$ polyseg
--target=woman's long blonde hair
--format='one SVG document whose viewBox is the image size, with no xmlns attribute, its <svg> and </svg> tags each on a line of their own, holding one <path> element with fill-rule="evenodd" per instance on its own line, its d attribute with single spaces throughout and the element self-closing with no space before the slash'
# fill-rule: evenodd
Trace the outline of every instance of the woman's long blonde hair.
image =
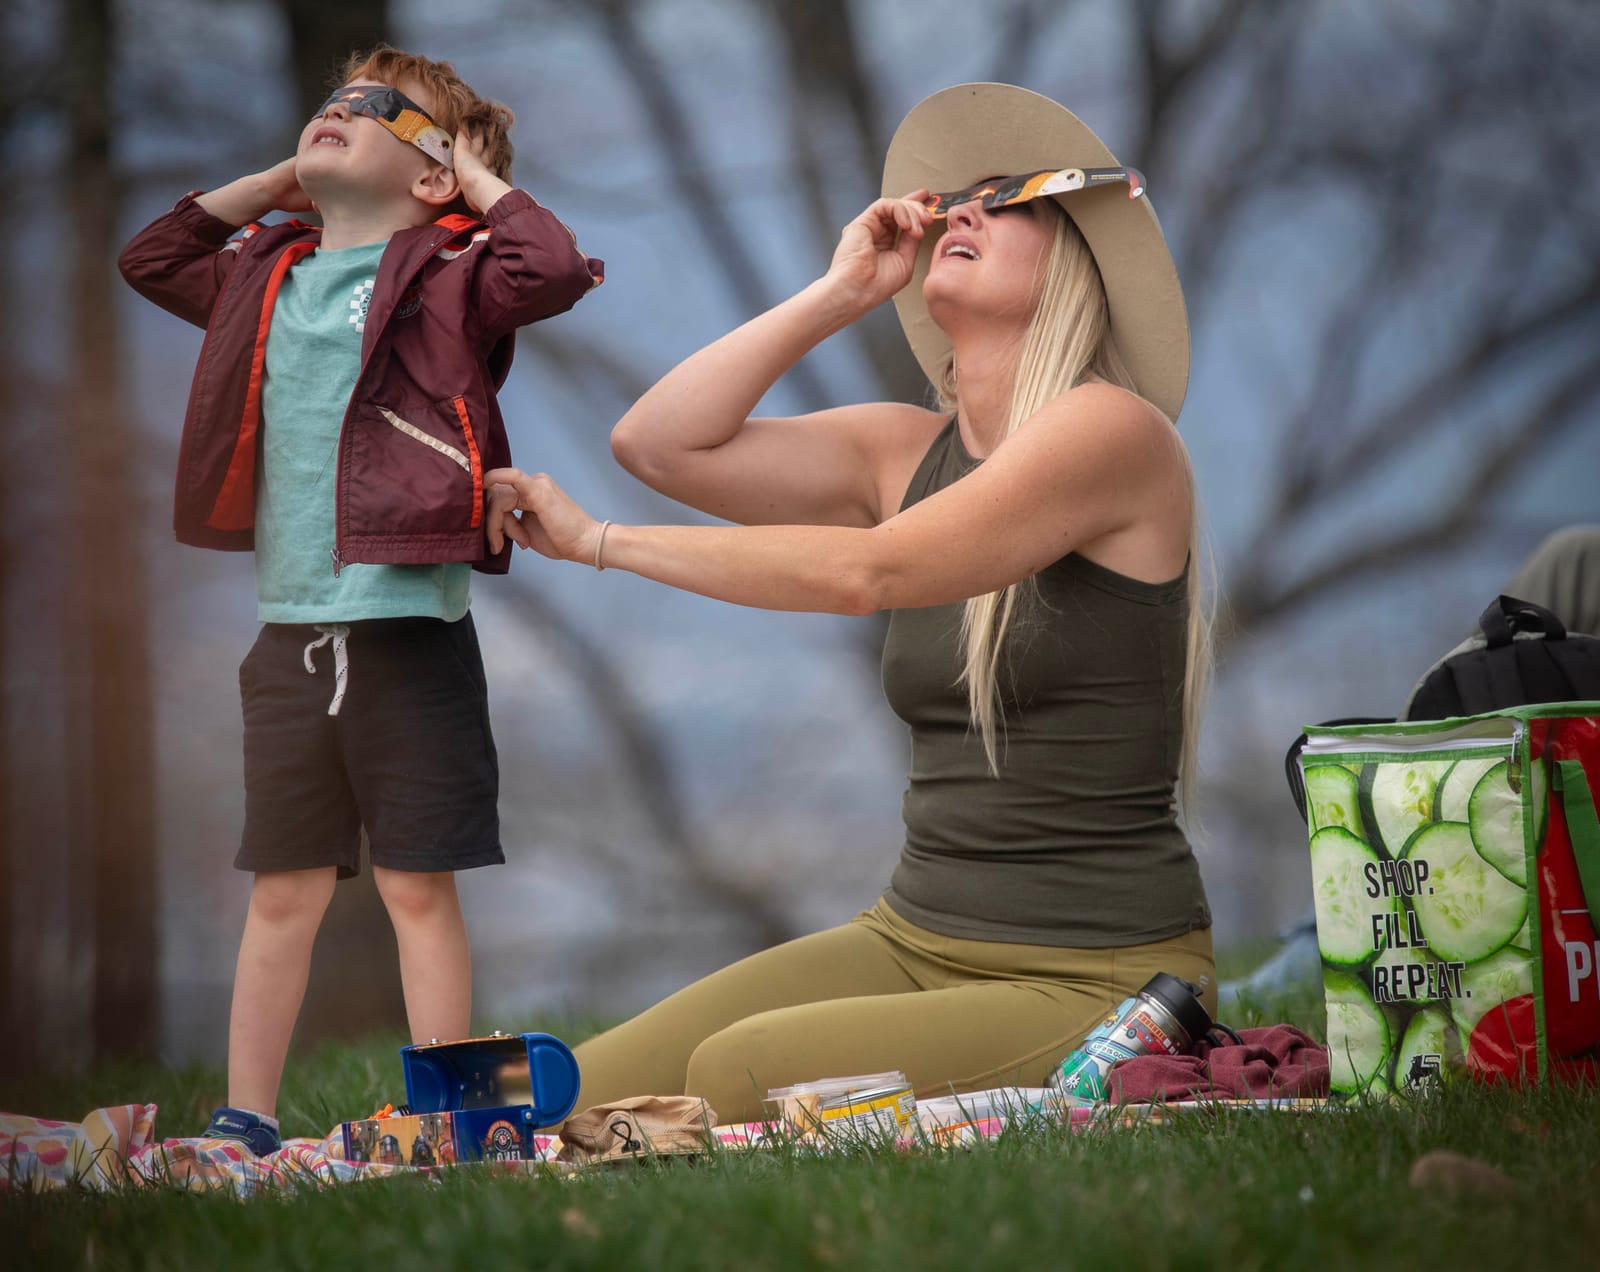
<svg viewBox="0 0 1600 1272">
<path fill-rule="evenodd" d="M 1011 400 L 999 439 L 1005 438 L 1053 398 L 1087 380 L 1100 379 L 1137 393 L 1137 387 L 1111 338 L 1109 314 L 1103 284 L 1091 252 L 1070 217 L 1058 209 L 1038 306 L 1018 348 Z M 1007 632 L 1019 608 L 1038 587 L 1033 576 L 1000 590 L 966 600 L 961 624 L 965 658 L 961 681 L 967 686 L 971 723 L 979 732 L 991 773 L 999 775 L 998 735 L 1003 724 L 999 682 L 1000 659 Z M 1200 715 L 1211 672 L 1211 608 L 1202 586 L 1198 505 L 1188 456 L 1174 430 L 1173 439 L 1188 478 L 1192 512 L 1184 589 L 1188 613 L 1183 705 L 1183 731 L 1179 779 L 1180 804 L 1191 809 Z M 955 409 L 955 369 L 951 361 L 938 388 L 944 409 Z"/>
</svg>

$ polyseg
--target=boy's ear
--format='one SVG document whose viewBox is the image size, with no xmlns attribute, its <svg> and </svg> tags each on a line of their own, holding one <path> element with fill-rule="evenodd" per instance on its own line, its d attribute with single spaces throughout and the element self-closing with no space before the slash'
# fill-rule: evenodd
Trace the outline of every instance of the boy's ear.
<svg viewBox="0 0 1600 1272">
<path fill-rule="evenodd" d="M 411 189 L 413 196 L 423 202 L 433 206 L 444 207 L 455 201 L 461 191 L 455 172 L 435 162 L 428 165 L 428 170 L 415 181 Z"/>
</svg>

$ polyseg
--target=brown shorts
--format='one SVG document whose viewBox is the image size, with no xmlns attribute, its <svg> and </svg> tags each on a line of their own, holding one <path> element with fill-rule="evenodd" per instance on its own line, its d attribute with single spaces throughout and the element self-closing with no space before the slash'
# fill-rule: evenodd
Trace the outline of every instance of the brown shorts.
<svg viewBox="0 0 1600 1272">
<path fill-rule="evenodd" d="M 337 866 L 340 878 L 359 872 L 361 830 L 365 828 L 373 865 L 404 871 L 444 872 L 503 862 L 497 815 L 498 766 L 489 720 L 485 674 L 470 614 L 455 623 L 427 617 L 373 620 L 349 623 L 342 658 L 348 669 L 336 715 L 328 713 L 337 688 L 333 643 L 322 639 L 330 625 L 266 624 L 239 669 L 244 724 L 246 818 L 236 868 L 256 872 Z M 308 655 L 316 672 L 305 670 Z"/>
</svg>

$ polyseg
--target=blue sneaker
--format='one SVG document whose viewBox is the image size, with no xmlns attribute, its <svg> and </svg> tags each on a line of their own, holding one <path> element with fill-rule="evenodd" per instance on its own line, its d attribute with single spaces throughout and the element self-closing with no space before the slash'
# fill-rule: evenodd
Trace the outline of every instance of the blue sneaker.
<svg viewBox="0 0 1600 1272">
<path fill-rule="evenodd" d="M 282 1145 L 277 1122 L 250 1111 L 227 1107 L 222 1107 L 215 1110 L 210 1124 L 204 1133 L 204 1137 L 233 1140 L 241 1143 L 259 1158 L 281 1150 Z"/>
</svg>

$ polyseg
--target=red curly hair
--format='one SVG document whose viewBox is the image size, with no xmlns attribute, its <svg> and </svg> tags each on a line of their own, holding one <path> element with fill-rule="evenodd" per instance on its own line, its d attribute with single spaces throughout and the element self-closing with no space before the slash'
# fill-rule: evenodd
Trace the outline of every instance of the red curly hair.
<svg viewBox="0 0 1600 1272">
<path fill-rule="evenodd" d="M 484 164 L 497 176 L 510 183 L 513 149 L 508 133 L 514 122 L 514 114 L 506 105 L 480 96 L 458 76 L 452 64 L 381 45 L 368 51 L 351 53 L 329 87 L 333 89 L 360 79 L 400 87 L 403 80 L 424 88 L 432 98 L 434 121 L 453 136 L 462 129 L 484 140 Z"/>
</svg>

